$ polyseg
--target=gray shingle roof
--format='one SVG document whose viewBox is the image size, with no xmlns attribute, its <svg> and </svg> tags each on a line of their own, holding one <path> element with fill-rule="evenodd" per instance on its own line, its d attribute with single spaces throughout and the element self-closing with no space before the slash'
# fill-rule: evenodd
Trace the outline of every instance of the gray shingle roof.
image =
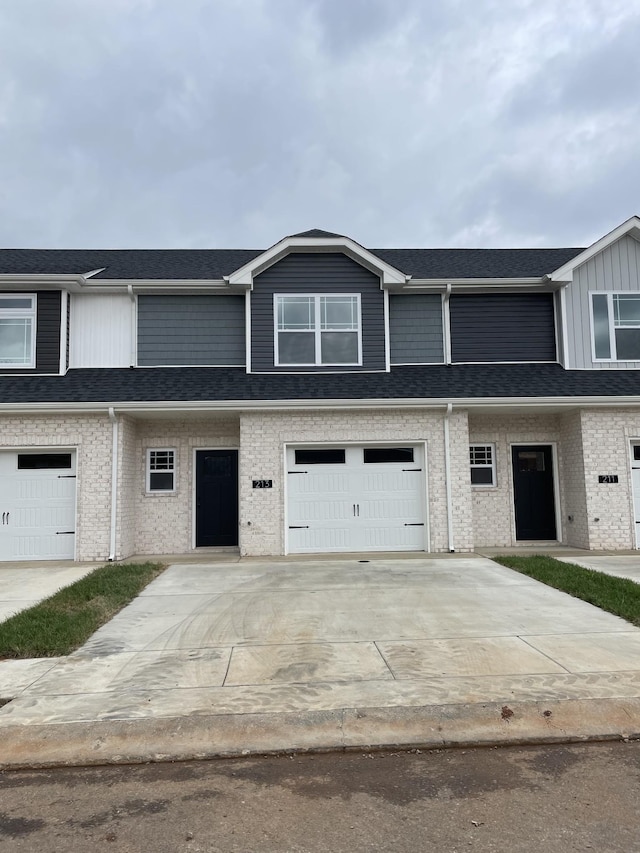
<svg viewBox="0 0 640 853">
<path fill-rule="evenodd" d="M 224 401 L 343 400 L 434 398 L 441 399 L 508 397 L 640 396 L 640 370 L 566 371 L 558 364 L 497 364 L 493 365 L 445 365 L 396 367 L 389 373 L 299 374 L 246 374 L 243 368 L 192 368 L 78 369 L 69 371 L 66 376 L 0 376 L 0 402 L 5 403 L 43 402 L 47 403 L 84 402 Z"/>
<path fill-rule="evenodd" d="M 91 280 L 128 279 L 220 279 L 257 257 L 263 250 L 237 249 L 185 250 L 153 249 L 117 249 L 86 250 L 39 249 L 0 249 L 0 274 L 82 274 L 101 268 L 106 268 Z M 369 250 L 386 262 L 416 279 L 539 277 L 553 271 L 584 250 L 577 248 L 559 249 L 377 249 Z M 339 236 L 314 229 L 297 236 Z"/>
</svg>

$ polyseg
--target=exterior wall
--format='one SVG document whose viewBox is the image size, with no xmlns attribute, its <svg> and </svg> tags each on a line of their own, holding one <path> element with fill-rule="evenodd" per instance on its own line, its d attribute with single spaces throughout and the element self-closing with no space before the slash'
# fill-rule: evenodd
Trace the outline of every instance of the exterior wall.
<svg viewBox="0 0 640 853">
<path fill-rule="evenodd" d="M 245 299 L 243 295 L 139 295 L 138 300 L 138 366 L 174 365 L 223 365 L 244 366 L 246 361 L 245 316 Z"/>
<path fill-rule="evenodd" d="M 566 289 L 567 329 L 569 363 L 566 367 L 585 369 L 611 369 L 638 368 L 638 362 L 594 362 L 592 356 L 589 293 L 593 291 L 633 291 L 640 292 L 640 243 L 626 235 L 574 271 L 574 280 Z"/>
<path fill-rule="evenodd" d="M 54 447 L 77 448 L 77 495 L 76 560 L 105 560 L 109 554 L 111 499 L 111 457 L 112 435 L 111 424 L 106 414 L 92 416 L 9 416 L 0 418 L 0 447 L 5 448 L 21 448 Z"/>
<path fill-rule="evenodd" d="M 631 439 L 640 439 L 640 411 L 620 410 L 583 410 L 581 416 L 586 492 L 586 503 L 589 531 L 589 547 L 594 550 L 634 549 L 635 544 L 633 501 L 629 444 Z M 599 484 L 598 474 L 617 474 L 620 482 L 613 484 Z"/>
<path fill-rule="evenodd" d="M 139 421 L 136 425 L 135 451 L 136 459 L 133 499 L 135 506 L 135 552 L 142 554 L 160 554 L 183 553 L 191 550 L 193 546 L 194 449 L 235 448 L 239 447 L 239 427 L 237 418 L 224 418 L 212 417 L 208 419 L 160 420 Z M 146 494 L 146 452 L 147 448 L 176 448 L 177 454 L 176 492 L 171 494 Z"/>
<path fill-rule="evenodd" d="M 384 297 L 378 277 L 342 253 L 294 253 L 288 255 L 255 278 L 251 299 L 252 371 L 263 371 L 335 371 L 336 367 L 306 366 L 302 368 L 274 367 L 274 294 L 302 294 L 361 293 L 363 367 L 349 367 L 344 370 L 385 370 L 385 344 Z"/>
<path fill-rule="evenodd" d="M 71 368 L 94 367 L 129 367 L 133 362 L 132 324 L 133 307 L 129 294 L 116 293 L 112 294 L 70 294 L 70 321 L 69 330 L 70 352 L 70 364 Z"/>
<path fill-rule="evenodd" d="M 390 357 L 391 364 L 409 364 L 442 363 L 444 359 L 442 298 L 440 294 L 416 294 L 400 295 L 392 294 L 389 298 L 389 313 Z"/>
<path fill-rule="evenodd" d="M 427 441 L 428 500 L 430 547 L 433 551 L 448 551 L 444 455 L 444 418 L 441 411 L 410 412 L 390 410 L 384 411 L 281 413 L 243 413 L 240 423 L 240 547 L 242 555 L 271 555 L 284 553 L 285 498 L 285 480 L 284 445 L 291 443 L 349 442 L 354 443 Z M 468 437 L 466 412 L 455 412 L 450 422 L 451 472 L 454 515 L 454 545 L 456 551 L 472 551 L 471 504 L 468 477 Z M 252 489 L 252 479 L 273 479 L 273 489 Z"/>
<path fill-rule="evenodd" d="M 128 557 L 136 551 L 136 506 L 135 502 L 136 482 L 138 469 L 136 457 L 136 422 L 128 417 L 120 417 L 119 422 L 117 517 L 116 528 L 116 556 L 120 559 Z"/>
<path fill-rule="evenodd" d="M 469 295 L 453 294 L 450 299 L 450 314 L 452 362 L 545 362 L 556 361 L 556 348 L 553 293 L 537 294 L 478 294 Z"/>
<path fill-rule="evenodd" d="M 36 345 L 35 368 L 12 368 L 7 365 L 0 365 L 0 372 L 12 375 L 19 374 L 60 374 L 61 318 L 61 291 L 29 291 L 36 294 Z M 12 292 L 9 287 L 2 292 Z"/>
<path fill-rule="evenodd" d="M 584 453 L 583 449 L 582 418 L 580 410 L 563 414 L 560 419 L 561 443 L 563 450 L 563 482 L 565 501 L 565 517 L 563 521 L 565 532 L 565 541 L 568 546 L 588 549 L 590 545 L 589 540 L 589 527 L 587 509 Z"/>
<path fill-rule="evenodd" d="M 552 415 L 469 415 L 469 443 L 491 443 L 495 445 L 496 459 L 496 487 L 469 487 L 472 494 L 474 542 L 476 546 L 510 547 L 521 543 L 515 539 L 515 520 L 513 496 L 513 478 L 511 456 L 511 444 L 555 443 L 557 448 L 557 463 L 554 474 L 560 493 L 560 506 L 556 508 L 556 522 L 559 535 L 563 534 L 565 527 L 563 522 L 564 492 L 563 485 L 565 465 L 564 460 L 565 450 L 558 416 Z M 467 483 L 469 483 L 469 462 L 467 449 Z"/>
</svg>

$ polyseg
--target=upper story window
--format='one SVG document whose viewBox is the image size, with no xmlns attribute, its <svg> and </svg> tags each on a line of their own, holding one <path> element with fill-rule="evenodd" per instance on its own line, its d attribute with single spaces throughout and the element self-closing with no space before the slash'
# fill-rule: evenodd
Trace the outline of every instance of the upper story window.
<svg viewBox="0 0 640 853">
<path fill-rule="evenodd" d="M 36 296 L 21 294 L 0 294 L 0 366 L 15 367 L 35 367 L 35 350 Z"/>
<path fill-rule="evenodd" d="M 592 317 L 592 337 L 594 361 L 640 361 L 640 293 L 591 293 Z"/>
<path fill-rule="evenodd" d="M 333 365 L 337 366 L 360 365 L 362 361 L 360 295 L 274 295 L 275 329 L 275 364 L 293 366 L 320 366 Z"/>
</svg>

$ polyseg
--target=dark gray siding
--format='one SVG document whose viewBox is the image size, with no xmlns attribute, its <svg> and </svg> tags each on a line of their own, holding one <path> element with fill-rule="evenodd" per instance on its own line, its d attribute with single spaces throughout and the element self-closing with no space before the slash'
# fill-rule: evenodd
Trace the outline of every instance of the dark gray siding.
<svg viewBox="0 0 640 853">
<path fill-rule="evenodd" d="M 389 302 L 390 328 L 390 356 L 391 364 L 430 363 L 442 363 L 444 359 L 443 338 L 442 298 L 440 294 L 412 294 L 408 295 L 390 295 Z"/>
<path fill-rule="evenodd" d="M 245 296 L 181 295 L 140 295 L 138 299 L 138 365 L 143 366 L 172 365 L 244 365 L 246 358 L 245 327 Z"/>
<path fill-rule="evenodd" d="M 273 312 L 274 294 L 298 293 L 311 294 L 334 293 L 361 293 L 363 367 L 344 367 L 346 371 L 361 370 L 385 370 L 384 317 L 384 299 L 379 277 L 341 253 L 291 253 L 255 278 L 251 299 L 252 335 L 252 371 L 292 371 L 290 367 L 274 367 L 274 319 Z M 336 371 L 336 367 L 317 367 L 294 368 L 297 371 Z"/>
<path fill-rule="evenodd" d="M 553 294 L 480 294 L 476 295 L 452 295 L 450 303 L 452 362 L 463 362 L 556 361 L 556 355 Z"/>
<path fill-rule="evenodd" d="M 29 374 L 37 373 L 44 374 L 53 373 L 58 374 L 60 369 L 61 301 L 61 291 L 39 291 L 35 293 L 37 298 L 36 319 L 36 368 L 22 368 L 14 369 L 4 365 L 0 366 L 0 372 L 4 373 Z"/>
</svg>

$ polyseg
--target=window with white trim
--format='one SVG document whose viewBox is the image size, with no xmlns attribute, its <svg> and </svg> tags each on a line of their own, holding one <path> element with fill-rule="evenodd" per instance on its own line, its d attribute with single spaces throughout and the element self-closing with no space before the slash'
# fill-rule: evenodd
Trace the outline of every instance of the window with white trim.
<svg viewBox="0 0 640 853">
<path fill-rule="evenodd" d="M 146 490 L 150 493 L 168 493 L 175 492 L 176 458 L 176 453 L 174 449 L 169 448 L 147 449 L 147 461 Z"/>
<path fill-rule="evenodd" d="M 640 293 L 604 293 L 591 293 L 592 340 L 594 361 L 640 361 Z"/>
<path fill-rule="evenodd" d="M 35 358 L 36 294 L 8 294 L 0 294 L 0 367 L 35 367 Z"/>
<path fill-rule="evenodd" d="M 495 466 L 495 449 L 493 444 L 474 444 L 469 447 L 470 455 L 470 477 L 472 486 L 487 487 L 492 487 L 496 485 Z"/>
<path fill-rule="evenodd" d="M 275 331 L 275 365 L 310 366 L 332 365 L 339 366 L 358 365 L 362 364 L 361 347 L 361 318 L 359 294 L 339 295 L 274 295 Z"/>
</svg>

